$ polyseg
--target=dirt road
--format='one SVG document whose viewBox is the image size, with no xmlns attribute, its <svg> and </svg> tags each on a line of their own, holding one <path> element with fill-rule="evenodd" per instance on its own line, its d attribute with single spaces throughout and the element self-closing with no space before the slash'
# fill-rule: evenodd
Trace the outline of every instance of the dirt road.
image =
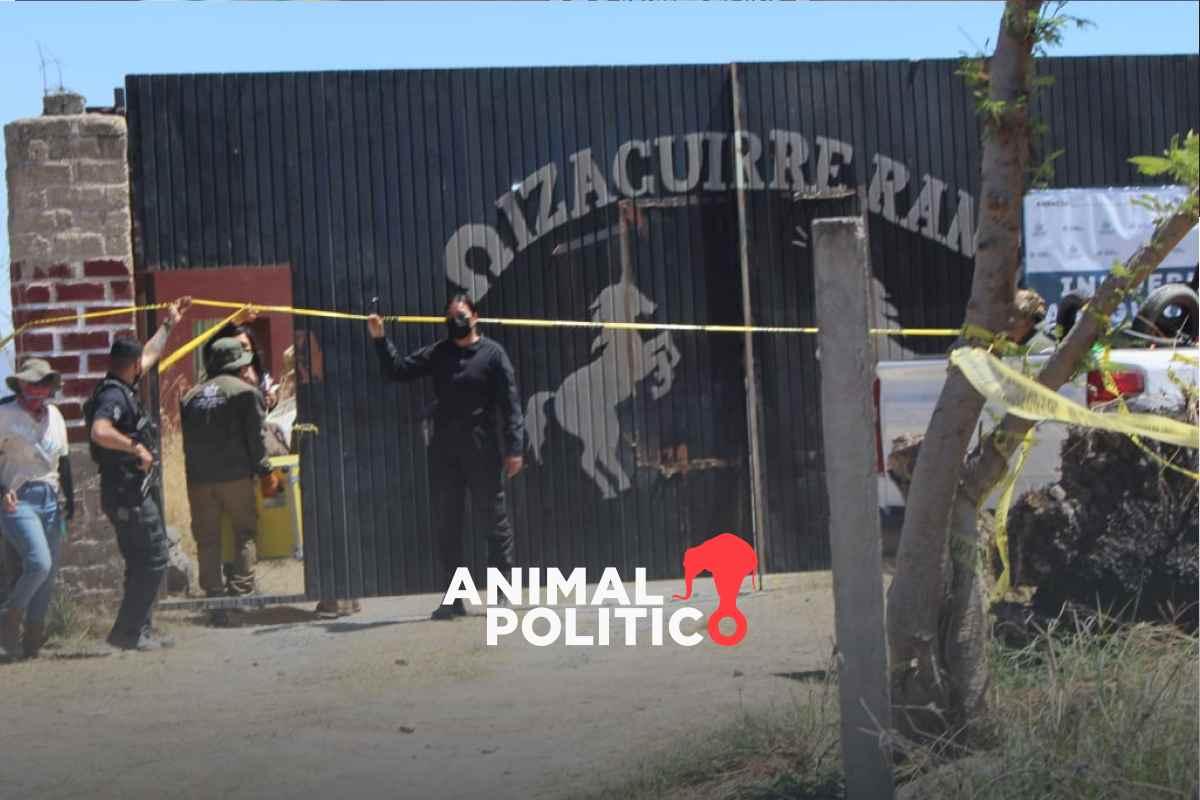
<svg viewBox="0 0 1200 800">
<path fill-rule="evenodd" d="M 254 613 L 237 629 L 212 629 L 192 624 L 194 617 L 177 617 L 170 626 L 179 644 L 165 653 L 44 658 L 36 662 L 0 665 L 0 798 L 57 798 L 489 798 L 570 797 L 615 779 L 647 756 L 741 713 L 785 704 L 802 687 L 784 675 L 823 668 L 832 643 L 832 603 L 829 573 L 768 577 L 765 591 L 744 593 L 738 603 L 749 619 L 749 633 L 738 647 L 653 645 L 646 644 L 603 648 L 534 647 L 516 639 L 486 648 L 481 615 L 443 624 L 424 621 L 435 600 L 430 596 L 365 600 L 362 614 L 336 621 L 314 621 L 310 608 L 273 608 Z M 699 579 L 691 604 L 707 614 L 716 606 L 711 581 Z M 669 598 L 679 581 L 650 586 Z"/>
</svg>

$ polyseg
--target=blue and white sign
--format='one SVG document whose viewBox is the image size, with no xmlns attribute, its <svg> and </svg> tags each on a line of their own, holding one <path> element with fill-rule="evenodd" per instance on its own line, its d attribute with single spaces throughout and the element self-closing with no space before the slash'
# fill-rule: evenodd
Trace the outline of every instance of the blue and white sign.
<svg viewBox="0 0 1200 800">
<path fill-rule="evenodd" d="M 1155 213 L 1141 202 L 1149 196 L 1162 203 L 1176 202 L 1186 197 L 1186 188 L 1179 186 L 1042 190 L 1029 192 L 1024 199 L 1025 275 L 1027 287 L 1036 290 L 1046 301 L 1049 322 L 1055 318 L 1059 299 L 1068 291 L 1081 288 L 1095 290 L 1114 264 L 1122 263 L 1149 239 L 1154 228 Z M 1146 283 L 1140 297 L 1166 283 L 1177 282 L 1190 283 L 1197 273 L 1199 232 L 1195 227 L 1169 255 Z M 1121 304 L 1113 320 L 1119 323 L 1136 308 L 1139 298 L 1133 298 Z"/>
</svg>

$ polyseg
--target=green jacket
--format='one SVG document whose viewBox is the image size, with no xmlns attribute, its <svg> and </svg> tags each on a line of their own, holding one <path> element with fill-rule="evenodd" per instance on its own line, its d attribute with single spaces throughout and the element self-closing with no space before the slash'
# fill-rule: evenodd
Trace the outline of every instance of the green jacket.
<svg viewBox="0 0 1200 800">
<path fill-rule="evenodd" d="M 181 418 L 188 483 L 214 483 L 267 474 L 270 468 L 262 436 L 262 430 L 266 412 L 264 400 L 258 389 L 233 374 L 221 374 L 193 388 L 181 399 Z"/>
</svg>

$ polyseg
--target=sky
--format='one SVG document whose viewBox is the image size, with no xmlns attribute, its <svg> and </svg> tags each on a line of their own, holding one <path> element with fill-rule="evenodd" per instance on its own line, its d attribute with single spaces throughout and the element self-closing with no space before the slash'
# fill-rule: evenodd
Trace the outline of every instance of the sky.
<svg viewBox="0 0 1200 800">
<path fill-rule="evenodd" d="M 90 105 L 112 105 L 113 88 L 122 85 L 126 74 L 254 71 L 698 63 L 955 57 L 992 48 L 1002 2 L 775 2 L 401 3 L 352 2 L 18 3 L 0 1 L 0 123 L 40 114 L 43 80 L 38 46 L 58 61 L 47 68 L 46 86 L 63 85 L 84 95 Z M 1069 31 L 1053 55 L 1175 54 L 1200 52 L 1200 2 L 1071 2 L 1065 12 L 1093 21 L 1094 27 Z M 8 262 L 6 193 L 0 192 L 0 265 Z M 0 269 L 0 330 L 9 331 L 7 269 Z"/>
</svg>

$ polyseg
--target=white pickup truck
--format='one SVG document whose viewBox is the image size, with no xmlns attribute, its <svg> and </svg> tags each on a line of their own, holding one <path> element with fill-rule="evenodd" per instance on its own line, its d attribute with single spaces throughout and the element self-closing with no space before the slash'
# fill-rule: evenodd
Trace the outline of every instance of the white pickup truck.
<svg viewBox="0 0 1200 800">
<path fill-rule="evenodd" d="M 1185 285 L 1175 284 L 1152 293 L 1142 305 L 1138 318 L 1121 343 L 1130 346 L 1111 349 L 1109 356 L 1110 372 L 1123 398 L 1135 410 L 1147 411 L 1178 405 L 1184 395 L 1180 384 L 1199 386 L 1196 361 L 1200 354 L 1196 347 L 1197 300 L 1195 292 Z M 886 458 L 894 439 L 904 434 L 923 433 L 928 425 L 948 372 L 946 357 L 879 362 L 879 434 L 882 460 Z M 1060 474 L 1060 446 L 1066 435 L 1066 426 L 1055 422 L 1038 425 L 1035 442 L 1017 484 L 1015 497 L 1025 490 L 1056 482 Z M 1111 405 L 1115 397 L 1105 389 L 1100 372 L 1091 370 L 1061 388 L 1060 394 L 1076 402 L 1101 410 Z M 904 498 L 879 463 L 879 500 L 883 517 L 894 524 L 902 513 Z M 981 431 L 989 431 L 1002 416 L 1002 410 L 988 403 L 970 444 L 973 448 Z M 1029 363 L 1036 369 L 1048 358 L 1047 354 L 1029 356 Z M 1062 320 L 1068 329 L 1074 318 Z"/>
</svg>

